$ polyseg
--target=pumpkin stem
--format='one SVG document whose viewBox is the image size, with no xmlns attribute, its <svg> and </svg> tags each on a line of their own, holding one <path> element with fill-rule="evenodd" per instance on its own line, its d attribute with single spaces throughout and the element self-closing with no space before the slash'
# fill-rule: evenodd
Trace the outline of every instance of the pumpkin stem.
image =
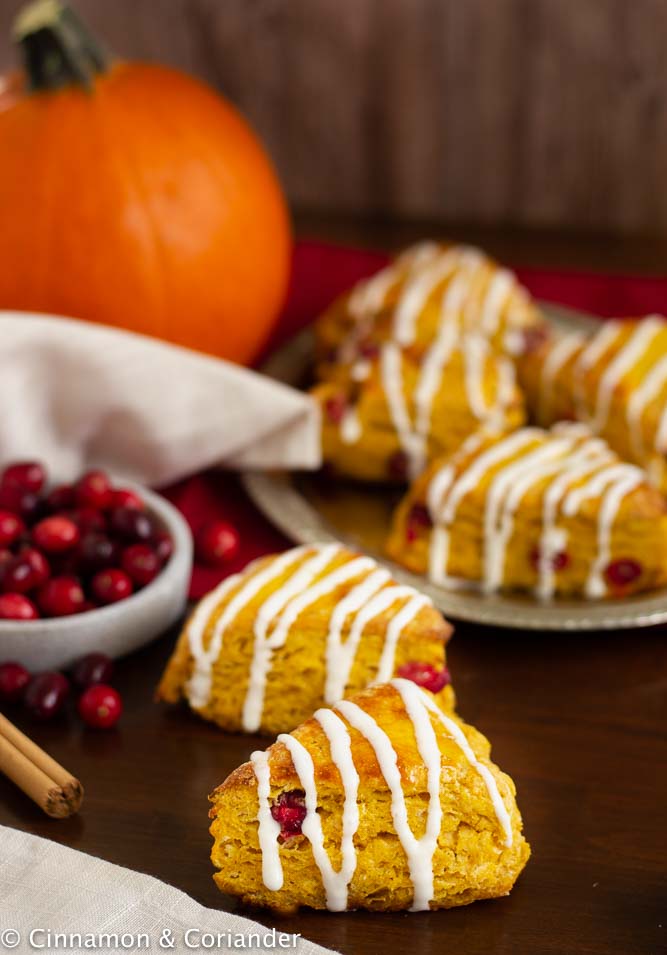
<svg viewBox="0 0 667 955">
<path fill-rule="evenodd" d="M 53 90 L 70 85 L 79 85 L 88 90 L 92 89 L 95 76 L 105 71 L 108 65 L 108 57 L 75 13 L 67 6 L 57 0 L 35 0 L 20 11 L 15 20 L 13 30 L 14 39 L 21 45 L 30 88 L 34 90 Z"/>
</svg>

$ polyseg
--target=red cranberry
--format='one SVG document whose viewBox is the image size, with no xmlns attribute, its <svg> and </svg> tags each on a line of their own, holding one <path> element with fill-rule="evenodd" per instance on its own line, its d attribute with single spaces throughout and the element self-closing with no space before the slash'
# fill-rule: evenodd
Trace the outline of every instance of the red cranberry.
<svg viewBox="0 0 667 955">
<path fill-rule="evenodd" d="M 55 671 L 40 673 L 30 683 L 25 693 L 24 701 L 27 708 L 32 715 L 40 719 L 48 719 L 56 715 L 63 707 L 69 693 L 69 682 L 63 674 Z"/>
<path fill-rule="evenodd" d="M 406 530 L 406 536 L 409 542 L 413 542 L 418 536 L 421 530 L 430 528 L 433 524 L 429 510 L 425 505 L 417 503 L 411 509 L 407 517 Z"/>
<path fill-rule="evenodd" d="M 0 619 L 27 620 L 36 619 L 40 616 L 36 606 L 29 598 L 22 594 L 16 593 L 5 593 L 0 595 Z"/>
<path fill-rule="evenodd" d="M 153 547 L 159 559 L 163 565 L 170 559 L 173 553 L 174 547 L 173 540 L 167 531 L 160 531 L 153 537 Z"/>
<path fill-rule="evenodd" d="M 33 589 L 33 570 L 31 564 L 21 557 L 16 557 L 5 569 L 2 580 L 2 587 L 5 592 L 24 594 Z"/>
<path fill-rule="evenodd" d="M 95 685 L 109 682 L 113 673 L 113 662 L 108 656 L 102 653 L 91 653 L 78 660 L 72 671 L 72 679 L 75 685 L 82 689 Z"/>
<path fill-rule="evenodd" d="M 344 395 L 340 394 L 328 397 L 324 403 L 324 411 L 327 418 L 332 424 L 338 424 L 341 422 L 346 410 L 347 402 Z"/>
<path fill-rule="evenodd" d="M 390 477 L 394 480 L 403 482 L 407 479 L 408 471 L 408 457 L 404 451 L 400 450 L 391 455 L 387 462 L 387 470 Z"/>
<path fill-rule="evenodd" d="M 452 681 L 449 672 L 446 667 L 438 670 L 431 664 L 416 661 L 412 661 L 400 666 L 396 674 L 400 677 L 407 679 L 428 690 L 433 693 L 437 693 Z"/>
<path fill-rule="evenodd" d="M 56 515 L 42 519 L 33 529 L 33 538 L 38 547 L 48 553 L 59 553 L 70 550 L 78 543 L 80 536 L 79 528 L 71 519 L 63 516 Z"/>
<path fill-rule="evenodd" d="M 25 524 L 15 513 L 8 511 L 0 511 L 0 546 L 6 546 L 17 540 L 25 530 Z"/>
<path fill-rule="evenodd" d="M 35 518 L 41 505 L 41 501 L 38 495 L 14 485 L 2 485 L 0 488 L 0 509 L 7 510 L 19 515 L 25 520 L 29 522 Z"/>
<path fill-rule="evenodd" d="M 613 588 L 622 588 L 628 586 L 641 576 L 643 569 L 642 565 L 636 560 L 629 558 L 614 560 L 607 567 L 605 571 L 605 575 L 608 582 Z"/>
<path fill-rule="evenodd" d="M 376 343 L 369 340 L 359 343 L 358 352 L 360 356 L 368 360 L 371 360 L 377 358 L 379 354 L 379 345 Z"/>
<path fill-rule="evenodd" d="M 271 814 L 274 820 L 281 824 L 281 834 L 282 839 L 301 834 L 303 822 L 307 814 L 305 803 L 304 793 L 299 791 L 282 792 L 271 808 Z"/>
<path fill-rule="evenodd" d="M 565 569 L 571 564 L 571 558 L 568 552 L 564 551 L 559 551 L 551 556 L 550 561 L 552 570 L 557 572 Z M 537 546 L 531 550 L 530 559 L 533 566 L 537 571 L 540 563 L 540 550 Z"/>
<path fill-rule="evenodd" d="M 54 487 L 48 494 L 45 499 L 45 507 L 50 512 L 59 512 L 66 511 L 74 507 L 76 502 L 74 487 L 72 485 L 62 484 Z"/>
<path fill-rule="evenodd" d="M 520 334 L 520 345 L 518 351 L 519 354 L 530 354 L 539 350 L 545 343 L 549 336 L 549 332 L 546 327 L 538 326 L 523 330 Z"/>
<path fill-rule="evenodd" d="M 95 597 L 101 604 L 111 604 L 127 598 L 132 594 L 133 588 L 131 579 L 124 571 L 116 568 L 110 568 L 98 572 L 92 580 L 92 590 Z"/>
<path fill-rule="evenodd" d="M 10 465 L 2 472 L 0 483 L 4 486 L 8 487 L 12 486 L 38 495 L 46 480 L 46 471 L 42 464 L 32 461 L 26 462 L 17 462 Z"/>
<path fill-rule="evenodd" d="M 202 527 L 196 537 L 196 546 L 198 555 L 203 562 L 214 566 L 225 563 L 235 557 L 239 550 L 240 540 L 237 530 L 230 523 L 223 521 L 212 521 Z"/>
<path fill-rule="evenodd" d="M 30 547 L 24 547 L 20 552 L 19 559 L 27 563 L 32 570 L 31 587 L 38 587 L 44 584 L 50 576 L 51 570 L 48 562 L 42 553 L 37 549 Z"/>
<path fill-rule="evenodd" d="M 90 727 L 100 729 L 109 729 L 117 723 L 122 713 L 122 701 L 118 692 L 113 688 L 104 684 L 97 684 L 86 689 L 80 698 L 78 704 L 78 712 L 84 722 Z"/>
<path fill-rule="evenodd" d="M 41 588 L 38 594 L 38 603 L 44 613 L 48 616 L 56 617 L 69 615 L 81 612 L 84 608 L 85 597 L 81 585 L 75 577 L 69 576 L 59 576 L 51 579 Z"/>
<path fill-rule="evenodd" d="M 15 556 L 12 551 L 6 548 L 0 548 L 0 581 L 7 567 L 15 558 Z"/>
<path fill-rule="evenodd" d="M 113 492 L 113 496 L 112 507 L 117 508 L 127 508 L 141 510 L 145 510 L 145 503 L 138 493 L 130 489 L 124 488 L 119 488 Z"/>
<path fill-rule="evenodd" d="M 77 525 L 81 534 L 86 534 L 92 532 L 104 532 L 107 527 L 107 522 L 104 515 L 101 511 L 90 508 L 81 508 L 69 512 L 67 516 Z"/>
<path fill-rule="evenodd" d="M 117 544 L 106 536 L 96 533 L 90 533 L 83 537 L 79 549 L 79 558 L 84 568 L 89 571 L 97 571 L 117 564 L 119 557 L 119 548 Z"/>
<path fill-rule="evenodd" d="M 80 507 L 101 510 L 109 508 L 112 504 L 114 494 L 111 483 L 106 473 L 100 470 L 91 470 L 83 475 L 76 484 L 75 490 L 77 503 Z"/>
<path fill-rule="evenodd" d="M 151 582 L 157 575 L 161 568 L 160 561 L 157 555 L 147 544 L 134 544 L 124 550 L 122 557 L 122 567 L 136 585 L 143 586 Z"/>
<path fill-rule="evenodd" d="M 137 541 L 148 542 L 153 536 L 155 528 L 151 519 L 146 513 L 135 508 L 119 507 L 112 510 L 110 516 L 110 527 L 118 536 L 128 541 Z"/>
<path fill-rule="evenodd" d="M 19 701 L 23 695 L 31 679 L 30 674 L 27 669 L 20 664 L 15 662 L 7 662 L 0 665 L 0 701 L 14 703 Z"/>
</svg>

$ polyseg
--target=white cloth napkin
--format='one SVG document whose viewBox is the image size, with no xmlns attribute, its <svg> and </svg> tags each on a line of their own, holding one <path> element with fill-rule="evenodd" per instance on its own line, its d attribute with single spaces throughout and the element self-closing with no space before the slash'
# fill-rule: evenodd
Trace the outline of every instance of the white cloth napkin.
<svg viewBox="0 0 667 955">
<path fill-rule="evenodd" d="M 124 934 L 138 941 L 133 947 L 114 948 L 107 946 L 65 948 L 68 953 L 133 951 L 174 952 L 246 950 L 263 953 L 295 952 L 299 955 L 324 955 L 332 951 L 300 938 L 292 948 L 292 935 L 296 930 L 289 919 L 276 921 L 274 945 L 271 929 L 235 914 L 205 908 L 184 893 L 154 878 L 110 863 L 24 832 L 0 826 L 0 952 L 33 953 L 38 949 L 51 953 L 59 949 L 48 941 L 46 932 L 100 936 L 104 933 Z M 206 933 L 249 936 L 259 933 L 259 945 L 244 946 L 224 938 L 220 946 L 204 947 Z M 279 932 L 290 936 L 290 947 L 279 945 Z M 137 936 L 148 935 L 150 948 Z M 173 946 L 160 943 L 160 939 L 174 942 Z"/>
<path fill-rule="evenodd" d="M 106 468 L 114 475 L 150 485 L 163 485 L 209 466 L 220 465 L 233 468 L 316 468 L 320 462 L 319 418 L 316 405 L 307 395 L 239 366 L 139 335 L 75 320 L 15 312 L 0 312 L 0 461 L 40 457 L 59 480 L 71 480 L 89 466 Z"/>
</svg>

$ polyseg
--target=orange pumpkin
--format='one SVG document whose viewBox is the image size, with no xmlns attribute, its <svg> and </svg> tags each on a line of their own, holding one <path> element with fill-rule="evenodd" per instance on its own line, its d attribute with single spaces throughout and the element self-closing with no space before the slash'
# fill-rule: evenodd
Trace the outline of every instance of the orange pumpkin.
<svg viewBox="0 0 667 955">
<path fill-rule="evenodd" d="M 291 242 L 287 208 L 273 168 L 250 128 L 232 107 L 203 83 L 164 66 L 125 62 L 108 63 L 72 11 L 51 0 L 39 0 L 20 15 L 15 29 L 25 55 L 27 82 L 18 87 L 14 77 L 0 87 L 0 307 L 64 314 L 134 330 L 241 362 L 250 362 L 260 351 L 283 303 L 289 275 Z"/>
</svg>

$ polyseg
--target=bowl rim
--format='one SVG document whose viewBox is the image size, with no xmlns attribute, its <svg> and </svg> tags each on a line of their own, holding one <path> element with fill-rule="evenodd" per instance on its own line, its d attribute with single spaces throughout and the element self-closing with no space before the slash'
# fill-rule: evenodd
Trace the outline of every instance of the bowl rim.
<svg viewBox="0 0 667 955">
<path fill-rule="evenodd" d="M 193 551 L 193 543 L 191 531 L 185 519 L 179 510 L 161 494 L 137 482 L 123 479 L 123 486 L 136 491 L 142 496 L 147 506 L 147 510 L 161 520 L 172 535 L 175 550 L 158 575 L 148 584 L 121 601 L 75 614 L 71 614 L 59 617 L 43 617 L 28 620 L 12 619 L 0 619 L 0 636 L 9 632 L 25 634 L 26 636 L 42 634 L 46 631 L 56 632 L 77 626 L 78 622 L 89 624 L 92 620 L 110 619 L 124 614 L 137 607 L 142 600 L 150 599 L 158 588 L 164 586 L 165 577 L 174 566 L 178 553 L 191 563 Z"/>
</svg>

